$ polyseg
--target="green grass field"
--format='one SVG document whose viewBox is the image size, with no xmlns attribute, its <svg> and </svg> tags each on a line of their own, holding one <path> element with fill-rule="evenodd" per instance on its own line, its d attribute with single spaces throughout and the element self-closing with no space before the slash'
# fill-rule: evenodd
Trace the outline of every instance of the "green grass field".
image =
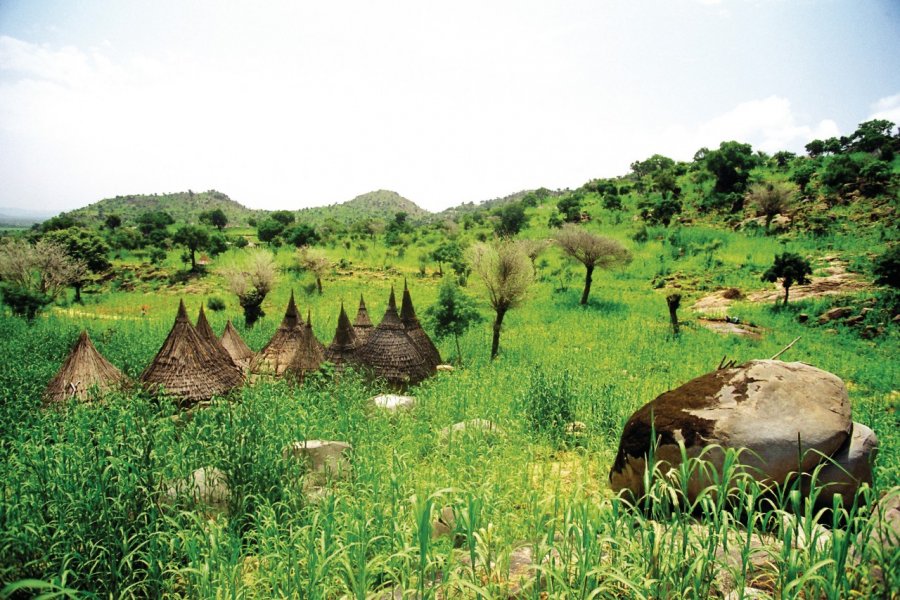
<svg viewBox="0 0 900 600">
<path fill-rule="evenodd" d="M 260 350 L 278 324 L 291 289 L 303 313 L 310 309 L 317 338 L 330 342 L 342 300 L 352 316 L 363 293 L 374 321 L 381 319 L 390 286 L 400 288 L 407 277 L 419 315 L 436 300 L 439 282 L 430 263 L 425 277 L 419 277 L 419 259 L 441 236 L 422 236 L 402 253 L 368 241 L 366 249 L 327 248 L 330 258 L 351 263 L 327 276 L 320 297 L 309 274 L 286 272 L 264 304 L 267 316 L 249 331 L 217 270 L 240 257 L 235 250 L 215 259 L 206 277 L 173 284 L 135 279 L 128 288 L 103 288 L 80 305 L 57 306 L 31 325 L 8 315 L 0 316 L 0 482 L 0 582 L 11 585 L 4 593 L 50 597 L 329 598 L 451 597 L 658 598 L 701 598 L 721 596 L 727 586 L 718 574 L 728 563 L 715 550 L 726 539 L 738 552 L 728 574 L 737 590 L 752 584 L 782 598 L 890 597 L 900 585 L 898 552 L 863 544 L 879 520 L 865 508 L 852 509 L 847 528 L 834 530 L 826 542 L 791 549 L 798 532 L 815 532 L 810 515 L 785 525 L 782 511 L 800 500 L 789 494 L 767 510 L 751 508 L 759 490 L 744 483 L 737 518 L 723 510 L 728 493 L 709 494 L 692 516 L 677 499 L 678 482 L 658 482 L 647 513 L 630 511 L 610 493 L 607 478 L 624 422 L 632 412 L 659 394 L 716 368 L 724 355 L 739 362 L 770 357 L 799 336 L 783 359 L 808 363 L 839 375 L 848 385 L 855 420 L 871 426 L 880 439 L 874 496 L 900 493 L 900 428 L 897 423 L 898 337 L 896 324 L 872 341 L 847 328 L 799 324 L 799 311 L 817 315 L 835 300 L 802 300 L 786 310 L 739 301 L 730 313 L 764 328 L 761 340 L 724 335 L 702 328 L 687 307 L 705 292 L 734 285 L 747 292 L 767 287 L 758 279 L 777 251 L 793 250 L 819 259 L 835 252 L 854 266 L 873 248 L 845 238 L 752 236 L 701 227 L 681 228 L 671 244 L 672 230 L 652 229 L 646 244 L 631 242 L 632 223 L 617 223 L 609 212 L 590 225 L 626 243 L 636 256 L 628 268 L 595 274 L 590 304 L 578 306 L 584 269 L 549 248 L 537 261 L 539 277 L 526 303 L 506 317 L 499 359 L 490 362 L 490 313 L 481 299 L 485 320 L 462 337 L 463 366 L 414 388 L 418 403 L 414 410 L 390 415 L 367 402 L 380 388 L 348 376 L 336 383 L 320 376 L 298 388 L 280 380 L 247 386 L 233 399 L 179 418 L 175 406 L 134 391 L 98 405 L 72 405 L 59 410 L 40 410 L 40 395 L 82 328 L 88 329 L 99 351 L 132 378 L 138 377 L 165 338 L 182 297 L 192 316 L 211 295 L 225 299 L 226 310 L 207 314 L 218 333 L 230 317 L 253 350 Z M 303 439 L 343 440 L 353 444 L 353 478 L 333 484 L 325 498 L 314 502 L 303 494 L 303 470 L 281 455 L 286 444 Z M 229 514 L 210 513 L 183 497 L 173 506 L 161 503 L 165 482 L 211 465 L 225 472 L 233 492 Z M 541 393 L 558 396 L 588 428 L 579 436 L 552 436 L 529 428 L 529 397 Z M 667 278 L 684 283 L 683 334 L 671 336 L 663 289 L 652 284 Z M 432 523 L 443 506 L 455 507 L 460 549 L 447 537 L 432 539 Z M 440 429 L 474 417 L 494 421 L 503 433 L 473 431 L 443 440 Z M 509 577 L 510 553 L 527 546 L 536 564 L 520 585 Z M 772 566 L 761 579 L 751 564 L 750 533 L 764 535 Z M 450 339 L 438 343 L 445 361 L 454 357 L 456 347 Z M 546 239 L 552 232 L 538 224 L 523 235 Z M 470 276 L 465 293 L 483 298 L 476 277 Z M 181 267 L 174 252 L 162 268 L 170 272 Z M 294 254 L 282 248 L 277 261 L 287 268 Z M 876 292 L 862 290 L 850 298 L 859 305 Z M 719 239 L 719 249 L 691 251 Z M 546 223 L 539 207 L 534 223 Z"/>
</svg>

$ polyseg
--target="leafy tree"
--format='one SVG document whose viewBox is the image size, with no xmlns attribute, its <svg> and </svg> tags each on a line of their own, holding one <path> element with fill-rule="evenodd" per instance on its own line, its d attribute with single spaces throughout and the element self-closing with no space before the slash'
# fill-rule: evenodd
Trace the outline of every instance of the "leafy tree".
<svg viewBox="0 0 900 600">
<path fill-rule="evenodd" d="M 45 221 L 40 224 L 40 230 L 43 232 L 47 232 L 66 229 L 80 225 L 74 218 L 64 213 L 63 213 Z"/>
<path fill-rule="evenodd" d="M 681 200 L 669 194 L 658 194 L 653 197 L 646 198 L 638 203 L 638 208 L 641 218 L 647 223 L 652 225 L 659 224 L 668 227 L 675 215 L 680 214 L 682 210 L 682 204 Z"/>
<path fill-rule="evenodd" d="M 672 159 L 659 154 L 655 154 L 644 161 L 636 161 L 631 163 L 630 167 L 635 177 L 639 180 L 653 175 L 659 172 L 673 169 L 676 162 Z"/>
<path fill-rule="evenodd" d="M 585 283 L 580 303 L 585 306 L 588 301 L 592 283 L 592 278 L 595 268 L 607 269 L 615 266 L 629 264 L 632 258 L 630 252 L 616 240 L 595 234 L 574 225 L 566 225 L 558 233 L 555 241 L 565 254 L 583 264 L 586 270 Z"/>
<path fill-rule="evenodd" d="M 801 157 L 793 161 L 791 167 L 791 172 L 789 176 L 790 180 L 798 185 L 803 194 L 811 193 L 808 187 L 813 178 L 816 174 L 818 169 L 818 161 Z"/>
<path fill-rule="evenodd" d="M 573 193 L 565 196 L 557 202 L 557 210 L 562 214 L 564 221 L 570 223 L 574 223 L 580 221 L 582 212 L 582 195 Z"/>
<path fill-rule="evenodd" d="M 462 250 L 457 242 L 450 240 L 438 245 L 429 255 L 431 259 L 438 263 L 440 276 L 443 277 L 443 264 L 445 263 L 453 265 L 458 264 L 463 262 L 463 254 Z"/>
<path fill-rule="evenodd" d="M 268 217 L 282 224 L 284 229 L 291 224 L 295 222 L 295 216 L 293 212 L 285 210 L 281 210 L 277 211 L 273 211 Z"/>
<path fill-rule="evenodd" d="M 226 237 L 221 233 L 215 232 L 209 235 L 209 240 L 206 246 L 206 248 L 213 257 L 217 256 L 227 251 L 228 247 L 228 243 Z"/>
<path fill-rule="evenodd" d="M 517 235 L 527 224 L 528 219 L 525 213 L 525 208 L 520 202 L 514 202 L 505 205 L 498 210 L 499 221 L 495 224 L 495 230 L 498 235 L 505 237 L 511 237 Z"/>
<path fill-rule="evenodd" d="M 534 271 L 528 258 L 517 243 L 511 240 L 501 240 L 493 244 L 477 243 L 470 248 L 470 259 L 473 271 L 478 275 L 485 287 L 491 305 L 495 312 L 491 351 L 491 361 L 498 355 L 501 328 L 506 313 L 523 302 L 528 290 L 534 279 Z"/>
<path fill-rule="evenodd" d="M 227 216 L 222 209 L 218 208 L 203 212 L 199 216 L 200 223 L 204 223 L 217 228 L 220 232 L 227 226 L 228 222 Z"/>
<path fill-rule="evenodd" d="M 780 151 L 775 153 L 772 157 L 775 163 L 778 168 L 783 169 L 789 166 L 797 157 L 795 153 L 787 151 Z"/>
<path fill-rule="evenodd" d="M 775 256 L 773 265 L 766 270 L 762 276 L 762 281 L 774 282 L 782 278 L 782 286 L 785 291 L 783 305 L 787 307 L 790 287 L 795 284 L 804 284 L 809 282 L 808 277 L 812 272 L 809 261 L 797 254 L 788 252 L 784 252 Z"/>
<path fill-rule="evenodd" d="M 120 216 L 116 214 L 111 214 L 106 217 L 105 221 L 105 225 L 110 231 L 114 231 L 121 226 L 122 220 Z"/>
<path fill-rule="evenodd" d="M 447 279 L 441 285 L 436 303 L 425 310 L 425 316 L 431 326 L 436 338 L 440 340 L 451 335 L 454 337 L 457 353 L 457 364 L 462 364 L 462 356 L 459 341 L 459 337 L 473 325 L 483 319 L 477 310 L 473 301 L 463 293 L 457 284 L 451 279 Z"/>
<path fill-rule="evenodd" d="M 259 240 L 267 243 L 271 243 L 283 232 L 285 227 L 284 223 L 272 218 L 268 218 L 259 223 L 257 227 L 257 235 Z"/>
<path fill-rule="evenodd" d="M 286 242 L 298 247 L 314 245 L 320 241 L 320 237 L 315 228 L 311 225 L 307 223 L 299 223 L 285 231 L 283 236 Z"/>
<path fill-rule="evenodd" d="M 889 163 L 879 160 L 868 158 L 859 169 L 859 190 L 862 195 L 869 198 L 875 197 L 886 192 L 891 181 L 892 175 L 892 169 Z"/>
<path fill-rule="evenodd" d="M 874 260 L 873 272 L 875 276 L 875 283 L 881 285 L 886 285 L 896 289 L 900 288 L 900 245 L 896 245 Z"/>
<path fill-rule="evenodd" d="M 196 252 L 207 247 L 210 241 L 209 232 L 204 228 L 191 225 L 183 225 L 178 229 L 173 237 L 173 241 L 177 244 L 185 247 L 190 256 L 191 270 L 197 271 L 196 258 Z"/>
<path fill-rule="evenodd" d="M 408 213 L 400 211 L 395 214 L 393 221 L 390 222 L 385 229 L 385 242 L 389 245 L 397 245 L 403 242 L 404 238 L 412 232 L 412 226 L 408 219 Z"/>
<path fill-rule="evenodd" d="M 60 243 L 42 238 L 33 246 L 22 240 L 12 240 L 0 246 L 0 279 L 2 283 L 4 302 L 10 307 L 14 314 L 33 320 L 37 313 L 59 296 L 63 290 L 77 280 L 83 278 L 88 269 L 85 263 L 71 257 Z"/>
<path fill-rule="evenodd" d="M 621 197 L 619 195 L 607 194 L 602 197 L 602 204 L 605 209 L 610 210 L 623 210 L 623 205 Z"/>
<path fill-rule="evenodd" d="M 859 124 L 856 131 L 850 136 L 849 143 L 849 150 L 873 153 L 885 147 L 895 143 L 898 138 L 894 135 L 895 124 L 889 120 L 879 119 L 875 119 Z"/>
<path fill-rule="evenodd" d="M 77 227 L 50 232 L 44 237 L 49 241 L 57 243 L 64 248 L 69 257 L 86 265 L 88 271 L 96 274 L 104 272 L 111 266 L 108 258 L 109 248 L 103 239 L 96 232 Z M 73 278 L 71 283 L 75 291 L 74 302 L 81 303 L 81 292 L 86 280 L 85 278 Z"/>
<path fill-rule="evenodd" d="M 257 250 L 249 253 L 241 266 L 223 271 L 229 290 L 237 296 L 240 305 L 244 312 L 246 326 L 251 329 L 260 317 L 266 316 L 261 307 L 264 299 L 273 288 L 277 279 L 277 267 L 271 253 L 263 250 Z"/>
<path fill-rule="evenodd" d="M 707 153 L 704 159 L 705 168 L 715 177 L 714 193 L 723 196 L 735 193 L 742 194 L 745 189 L 751 170 L 756 167 L 759 161 L 758 157 L 753 153 L 751 145 L 739 143 L 735 141 L 721 142 L 719 149 Z M 735 198 L 738 202 L 736 206 L 731 207 L 732 212 L 740 211 L 743 197 Z"/>
<path fill-rule="evenodd" d="M 745 202 L 755 209 L 757 216 L 765 216 L 765 228 L 768 233 L 772 219 L 777 215 L 784 213 L 787 209 L 793 196 L 796 192 L 796 188 L 791 183 L 774 181 L 766 183 L 760 183 L 751 185 L 747 193 Z"/>
<path fill-rule="evenodd" d="M 139 215 L 137 219 L 138 229 L 144 236 L 150 237 L 155 232 L 161 231 L 165 232 L 168 226 L 174 224 L 174 220 L 166 211 L 147 211 Z"/>
<path fill-rule="evenodd" d="M 323 252 L 306 247 L 299 249 L 297 258 L 300 268 L 313 273 L 316 279 L 316 284 L 319 295 L 323 294 L 322 278 L 332 267 L 332 263 Z"/>
</svg>

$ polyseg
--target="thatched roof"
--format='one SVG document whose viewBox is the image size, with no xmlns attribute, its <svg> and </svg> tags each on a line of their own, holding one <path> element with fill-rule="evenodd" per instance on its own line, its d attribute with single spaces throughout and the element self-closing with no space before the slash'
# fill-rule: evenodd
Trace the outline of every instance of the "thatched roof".
<svg viewBox="0 0 900 600">
<path fill-rule="evenodd" d="M 222 345 L 219 339 L 214 332 L 207 319 L 202 305 L 201 305 L 196 324 L 196 330 L 201 339 L 208 344 L 213 351 L 217 353 L 227 362 L 231 364 L 236 368 L 241 369 L 234 360 L 231 355 Z"/>
<path fill-rule="evenodd" d="M 44 403 L 62 402 L 73 396 L 79 400 L 88 400 L 92 389 L 101 394 L 121 386 L 127 382 L 125 375 L 98 352 L 92 343 L 86 330 L 82 332 L 59 371 L 49 383 L 44 393 Z"/>
<path fill-rule="evenodd" d="M 369 315 L 362 295 L 360 295 L 360 301 L 357 313 L 353 326 L 356 334 L 359 339 L 361 344 L 365 342 L 374 327 Z"/>
<path fill-rule="evenodd" d="M 361 345 L 360 340 L 355 331 L 351 323 L 342 303 L 339 316 L 338 323 L 333 340 L 325 352 L 325 359 L 333 364 L 338 372 L 342 371 L 345 365 L 355 354 Z"/>
<path fill-rule="evenodd" d="M 228 320 L 220 342 L 222 346 L 240 368 L 245 371 L 249 369 L 255 355 L 252 351 L 242 339 L 230 320 Z"/>
<path fill-rule="evenodd" d="M 240 370 L 232 363 L 227 361 L 206 342 L 202 339 L 188 318 L 183 301 L 181 301 L 173 327 L 156 356 L 140 377 L 141 382 L 151 389 L 163 388 L 165 392 L 188 404 L 210 399 L 213 396 L 225 394 L 241 384 L 243 379 Z"/>
<path fill-rule="evenodd" d="M 302 380 L 306 374 L 318 370 L 325 359 L 324 355 L 325 351 L 324 347 L 315 336 L 311 324 L 311 316 L 308 312 L 307 322 L 301 328 L 301 333 L 299 346 L 293 356 L 293 357 L 286 370 L 287 373 Z"/>
<path fill-rule="evenodd" d="M 434 373 L 434 369 L 429 366 L 406 331 L 397 311 L 394 292 L 392 288 L 386 313 L 380 324 L 374 329 L 357 355 L 357 360 L 372 371 L 374 375 L 394 384 L 416 384 Z"/>
<path fill-rule="evenodd" d="M 434 344 L 422 327 L 417 317 L 412 303 L 411 296 L 405 281 L 404 282 L 404 290 L 402 300 L 400 316 L 407 333 L 413 341 L 419 351 L 431 367 L 435 368 L 442 363 L 439 352 Z"/>
<path fill-rule="evenodd" d="M 273 374 L 277 376 L 282 375 L 290 364 L 296 352 L 301 347 L 303 332 L 303 323 L 296 306 L 293 291 L 291 294 L 284 318 L 271 339 L 257 355 L 252 368 L 253 372 Z"/>
</svg>

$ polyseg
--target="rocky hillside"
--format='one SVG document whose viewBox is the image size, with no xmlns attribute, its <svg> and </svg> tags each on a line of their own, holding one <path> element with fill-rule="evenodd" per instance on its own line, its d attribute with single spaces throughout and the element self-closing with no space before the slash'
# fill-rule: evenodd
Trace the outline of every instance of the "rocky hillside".
<svg viewBox="0 0 900 600">
<path fill-rule="evenodd" d="M 332 219 L 340 223 L 349 225 L 357 221 L 368 219 L 381 219 L 387 221 L 393 219 L 395 214 L 399 212 L 406 212 L 412 220 L 420 220 L 428 217 L 431 213 L 396 192 L 387 190 L 376 190 L 356 197 L 346 202 L 327 206 L 303 209 L 299 210 L 299 218 L 317 223 Z"/>
</svg>

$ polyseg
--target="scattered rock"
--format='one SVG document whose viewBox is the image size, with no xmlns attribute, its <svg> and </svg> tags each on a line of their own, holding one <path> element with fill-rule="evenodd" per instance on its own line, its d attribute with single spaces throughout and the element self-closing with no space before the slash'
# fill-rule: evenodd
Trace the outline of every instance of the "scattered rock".
<svg viewBox="0 0 900 600">
<path fill-rule="evenodd" d="M 437 365 L 436 370 L 439 372 L 452 372 L 455 370 L 453 366 L 448 364 L 440 364 L 442 365 Z"/>
<path fill-rule="evenodd" d="M 872 285 L 855 274 L 847 271 L 845 262 L 833 256 L 823 257 L 828 266 L 824 269 L 825 277 L 810 276 L 810 283 L 792 286 L 790 290 L 790 300 L 798 300 L 844 294 L 871 289 Z M 748 300 L 755 302 L 773 302 L 784 296 L 784 292 L 780 280 L 769 289 L 753 293 L 748 296 Z"/>
<path fill-rule="evenodd" d="M 385 409 L 392 412 L 402 409 L 408 409 L 414 407 L 416 402 L 416 397 L 390 394 L 383 394 L 374 397 L 371 399 L 377 407 Z"/>
<path fill-rule="evenodd" d="M 884 327 L 875 327 L 870 325 L 865 327 L 860 333 L 860 337 L 864 339 L 873 339 L 882 335 L 885 331 Z"/>
<path fill-rule="evenodd" d="M 852 505 L 859 487 L 863 484 L 873 485 L 872 464 L 877 454 L 878 442 L 877 437 L 871 429 L 864 425 L 854 422 L 851 437 L 831 457 L 831 461 L 826 461 L 817 478 L 817 485 L 824 488 L 819 495 L 816 505 L 817 509 L 833 507 L 832 497 L 835 493 L 842 497 L 843 506 L 849 509 Z M 809 493 L 809 480 L 804 478 L 803 491 L 805 495 Z"/>
<path fill-rule="evenodd" d="M 845 325 L 850 326 L 855 326 L 859 324 L 866 318 L 862 315 L 857 315 L 848 318 L 844 321 Z"/>
<path fill-rule="evenodd" d="M 701 318 L 696 321 L 702 326 L 718 333 L 729 334 L 743 336 L 753 339 L 761 339 L 761 329 L 748 324 L 739 324 L 727 319 L 711 319 Z"/>
<path fill-rule="evenodd" d="M 352 446 L 348 443 L 340 441 L 316 440 L 306 440 L 304 441 L 296 441 L 289 445 L 283 450 L 282 454 L 285 459 L 292 457 L 306 462 L 308 469 L 305 482 L 307 486 L 321 487 L 329 480 L 348 480 L 352 473 L 352 466 L 351 462 Z"/>
<path fill-rule="evenodd" d="M 806 323 L 809 319 L 809 315 L 805 313 L 802 313 L 798 314 L 798 322 L 802 323 Z"/>
<path fill-rule="evenodd" d="M 832 308 L 818 317 L 819 324 L 824 324 L 836 320 L 845 318 L 851 315 L 853 311 L 852 307 L 846 306 Z"/>
<path fill-rule="evenodd" d="M 171 480 L 167 482 L 164 500 L 169 503 L 173 503 L 179 495 L 191 495 L 195 502 L 202 503 L 218 511 L 227 512 L 231 496 L 225 473 L 214 467 L 207 466 L 197 469 L 187 478 Z"/>
<path fill-rule="evenodd" d="M 567 424 L 565 428 L 565 433 L 571 436 L 581 436 L 585 434 L 588 429 L 587 425 L 583 422 L 579 421 L 574 421 Z"/>
<path fill-rule="evenodd" d="M 438 516 L 432 524 L 432 539 L 437 539 L 444 536 L 451 536 L 456 528 L 455 513 L 452 506 L 444 506 L 441 510 Z M 465 540 L 461 535 L 454 538 L 454 547 L 460 547 Z"/>
<path fill-rule="evenodd" d="M 720 470 L 722 466 L 725 448 L 747 449 L 739 459 L 750 475 L 764 484 L 784 482 L 798 467 L 798 455 L 803 457 L 799 468 L 808 473 L 825 457 L 834 454 L 850 436 L 852 427 L 849 398 L 843 382 L 835 375 L 802 363 L 788 363 L 771 360 L 758 360 L 736 367 L 718 370 L 694 379 L 674 390 L 664 393 L 632 415 L 626 424 L 609 478 L 613 492 L 628 490 L 639 498 L 644 493 L 643 480 L 645 457 L 649 452 L 651 439 L 651 413 L 659 443 L 655 457 L 666 465 L 674 466 L 682 462 L 678 442 L 684 442 L 688 457 L 697 457 L 706 447 L 718 445 L 703 456 Z M 711 481 L 700 472 L 695 472 L 689 484 L 688 493 L 692 502 Z"/>
</svg>

